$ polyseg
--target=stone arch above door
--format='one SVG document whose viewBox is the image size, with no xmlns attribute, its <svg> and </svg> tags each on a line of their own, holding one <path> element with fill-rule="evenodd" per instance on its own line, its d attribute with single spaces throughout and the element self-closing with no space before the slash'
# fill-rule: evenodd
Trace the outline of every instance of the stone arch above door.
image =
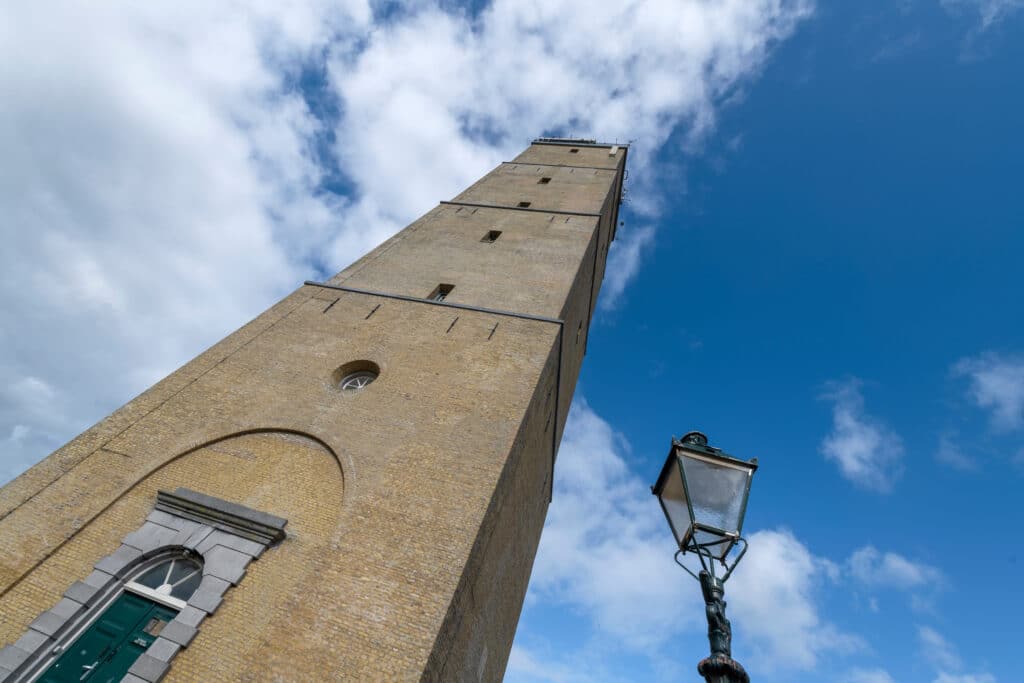
<svg viewBox="0 0 1024 683">
<path fill-rule="evenodd" d="M 268 622 L 287 618 L 285 605 L 309 578 L 304 574 L 312 558 L 328 552 L 340 521 L 344 486 L 340 465 L 333 452 L 317 439 L 302 434 L 276 431 L 250 431 L 217 440 L 176 456 L 141 480 L 85 525 L 0 598 L 0 643 L 14 643 L 40 614 L 63 599 L 61 594 L 77 580 L 88 575 L 95 563 L 116 548 L 126 533 L 139 528 L 152 509 L 159 490 L 172 491 L 181 487 L 289 520 L 289 535 L 260 561 L 249 565 L 247 579 L 231 591 L 216 620 L 205 626 L 201 637 L 179 654 L 169 674 L 172 679 L 194 677 L 210 671 L 210 662 L 220 658 L 225 676 L 242 666 L 237 660 L 256 648 Z"/>
</svg>

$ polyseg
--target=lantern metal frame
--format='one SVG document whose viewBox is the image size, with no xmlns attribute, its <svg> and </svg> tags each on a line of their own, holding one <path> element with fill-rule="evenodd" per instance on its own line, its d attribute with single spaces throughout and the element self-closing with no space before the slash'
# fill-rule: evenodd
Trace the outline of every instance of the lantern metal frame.
<svg viewBox="0 0 1024 683">
<path fill-rule="evenodd" d="M 692 571 L 680 563 L 679 556 L 689 552 L 698 556 L 704 569 L 715 575 L 714 566 L 715 559 L 726 569 L 723 581 L 730 575 L 736 564 L 746 551 L 747 543 L 742 536 L 742 527 L 745 516 L 753 475 L 758 466 L 756 458 L 749 461 L 740 460 L 716 448 L 707 445 L 707 437 L 699 432 L 690 432 L 681 439 L 672 439 L 670 450 L 657 480 L 651 488 L 653 494 L 658 497 L 659 504 L 680 547 L 676 554 L 676 562 L 696 578 Z M 747 471 L 737 523 L 736 531 L 726 530 L 698 521 L 693 508 L 693 498 L 690 491 L 685 468 L 680 451 L 688 451 L 691 457 L 714 464 L 719 463 Z M 668 478 L 677 469 L 682 482 L 690 523 L 687 529 L 680 533 L 666 507 L 661 495 Z M 699 530 L 718 537 L 715 541 L 699 543 L 696 538 Z M 726 559 L 737 544 L 743 545 L 737 557 L 728 564 Z M 721 553 L 711 553 L 712 547 Z M 724 548 L 720 548 L 724 544 L 729 544 Z"/>
</svg>

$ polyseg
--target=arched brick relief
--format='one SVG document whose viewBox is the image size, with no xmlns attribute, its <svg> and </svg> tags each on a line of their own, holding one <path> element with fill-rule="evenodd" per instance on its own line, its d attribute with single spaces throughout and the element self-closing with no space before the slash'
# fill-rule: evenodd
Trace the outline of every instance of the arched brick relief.
<svg viewBox="0 0 1024 683">
<path fill-rule="evenodd" d="M 95 563 L 117 549 L 126 533 L 139 528 L 153 510 L 158 490 L 171 491 L 182 487 L 289 520 L 287 537 L 246 568 L 246 579 L 233 588 L 215 618 L 203 625 L 201 635 L 176 657 L 167 680 L 197 676 L 197 661 L 209 672 L 209 662 L 220 660 L 225 672 L 238 671 L 258 643 L 269 622 L 282 615 L 281 606 L 306 582 L 313 582 L 313 559 L 330 549 L 339 524 L 344 491 L 342 468 L 334 451 L 313 436 L 286 430 L 260 431 L 256 430 L 220 438 L 174 457 L 140 479 L 20 578 L 0 598 L 0 645 L 15 642 L 39 615 L 62 600 L 61 592 L 91 573 Z"/>
<path fill-rule="evenodd" d="M 240 430 L 183 448 L 175 454 L 161 456 L 157 452 L 150 457 L 129 457 L 101 448 L 80 463 L 70 476 L 59 479 L 11 512 L 0 527 L 0 600 L 39 564 L 73 538 L 96 517 L 120 500 L 123 495 L 162 468 L 197 451 L 253 434 L 277 434 L 281 439 L 308 443 L 310 447 L 324 451 L 336 462 L 344 483 L 346 473 L 351 476 L 352 469 L 350 458 L 343 463 L 344 453 L 315 436 L 298 430 L 277 427 L 261 429 L 255 428 Z M 49 522 L 43 526 L 36 522 L 45 517 Z M 0 642 L 2 642 L 3 623 L 0 617 Z"/>
</svg>

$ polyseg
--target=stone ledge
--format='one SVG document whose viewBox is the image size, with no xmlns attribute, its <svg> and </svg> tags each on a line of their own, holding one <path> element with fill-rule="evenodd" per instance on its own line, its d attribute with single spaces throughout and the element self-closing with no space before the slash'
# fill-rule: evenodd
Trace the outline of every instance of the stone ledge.
<svg viewBox="0 0 1024 683">
<path fill-rule="evenodd" d="M 268 545 L 272 544 L 284 538 L 284 530 L 287 520 L 273 515 L 223 500 L 179 486 L 174 492 L 158 491 L 155 509 L 217 528 L 242 537 Z"/>
<path fill-rule="evenodd" d="M 102 589 L 106 587 L 114 580 L 114 576 L 99 570 L 94 570 L 81 582 L 91 587 L 98 589 Z"/>
<path fill-rule="evenodd" d="M 182 609 L 171 623 L 180 623 L 190 627 L 197 627 L 206 616 L 206 612 L 202 611 L 197 608 L 186 605 L 186 607 Z"/>
<path fill-rule="evenodd" d="M 161 637 L 184 648 L 188 646 L 195 637 L 198 632 L 198 628 L 187 625 L 175 619 L 166 625 L 161 632 Z"/>
<path fill-rule="evenodd" d="M 65 591 L 64 596 L 83 605 L 89 605 L 94 596 L 100 591 L 100 587 L 93 586 L 81 581 L 77 581 Z"/>
<path fill-rule="evenodd" d="M 8 645 L 0 650 L 0 670 L 5 669 L 9 671 L 15 671 L 23 662 L 29 658 L 31 654 L 13 645 Z"/>
<path fill-rule="evenodd" d="M 15 642 L 14 646 L 19 648 L 29 653 L 33 653 L 38 650 L 49 645 L 52 645 L 54 641 L 49 637 L 39 632 L 30 629 Z"/>
<path fill-rule="evenodd" d="M 64 627 L 69 618 L 62 617 L 50 611 L 45 611 L 29 624 L 29 629 L 33 630 L 50 637 L 56 637 Z"/>
<path fill-rule="evenodd" d="M 204 576 L 210 575 L 228 582 L 236 586 L 246 572 L 247 566 L 252 560 L 251 556 L 223 546 L 214 546 L 203 553 L 204 564 L 203 569 Z"/>
<path fill-rule="evenodd" d="M 160 661 L 169 662 L 174 658 L 181 646 L 181 645 L 161 636 L 154 641 L 144 653 Z"/>
<path fill-rule="evenodd" d="M 94 568 L 118 578 L 122 576 L 127 568 L 143 555 L 141 551 L 130 546 L 120 545 L 118 549 L 113 553 L 103 558 L 94 565 Z"/>
<path fill-rule="evenodd" d="M 148 553 L 152 551 L 172 544 L 179 534 L 178 530 L 162 526 L 147 520 L 140 528 L 123 537 L 122 544 L 133 547 L 144 553 Z"/>
<path fill-rule="evenodd" d="M 220 546 L 243 553 L 254 559 L 260 557 L 267 546 L 261 543 L 246 539 L 221 530 L 215 530 L 196 545 L 196 551 L 203 554 L 217 546 Z"/>
<path fill-rule="evenodd" d="M 156 683 L 163 678 L 170 666 L 169 662 L 163 661 L 144 653 L 137 659 L 129 669 L 128 673 L 150 683 Z"/>
</svg>

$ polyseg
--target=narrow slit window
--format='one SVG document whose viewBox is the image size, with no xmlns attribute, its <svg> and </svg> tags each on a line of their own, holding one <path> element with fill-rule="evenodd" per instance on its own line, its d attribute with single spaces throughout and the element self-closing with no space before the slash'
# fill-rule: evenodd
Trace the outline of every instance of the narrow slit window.
<svg viewBox="0 0 1024 683">
<path fill-rule="evenodd" d="M 551 181 L 551 177 L 542 177 L 538 180 L 538 184 L 549 184 Z"/>
<path fill-rule="evenodd" d="M 494 230 L 490 230 L 482 237 L 481 241 L 485 243 L 493 243 L 499 238 L 502 233 L 501 231 Z"/>
<path fill-rule="evenodd" d="M 526 208 L 530 207 L 531 203 L 532 202 L 526 201 L 522 201 L 518 203 L 518 207 L 521 208 Z"/>
<path fill-rule="evenodd" d="M 445 301 L 448 296 L 454 289 L 454 285 L 448 284 L 439 284 L 427 299 L 439 302 Z"/>
</svg>

